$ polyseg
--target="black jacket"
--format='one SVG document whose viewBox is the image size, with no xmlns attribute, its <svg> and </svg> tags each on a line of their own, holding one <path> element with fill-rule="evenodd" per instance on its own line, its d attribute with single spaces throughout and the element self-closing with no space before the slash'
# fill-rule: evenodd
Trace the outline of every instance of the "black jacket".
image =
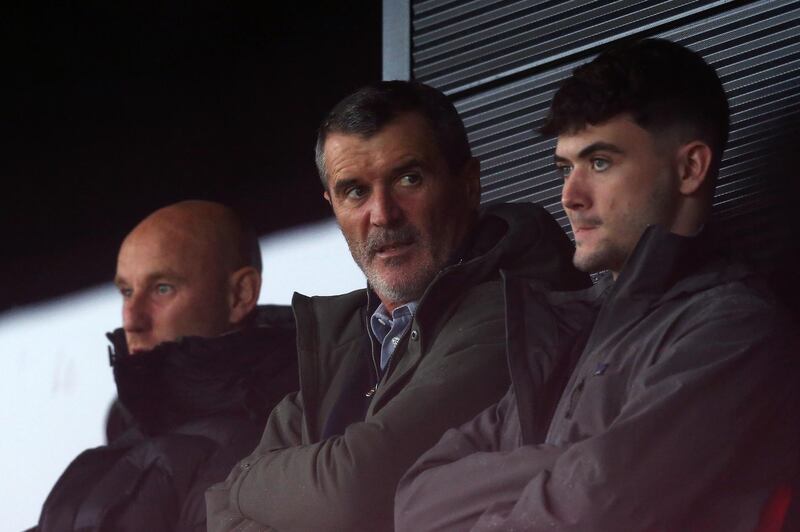
<svg viewBox="0 0 800 532">
<path fill-rule="evenodd" d="M 159 345 L 151 351 L 129 356 L 121 329 L 108 335 L 115 347 L 111 357 L 125 429 L 108 445 L 85 451 L 74 460 L 61 476 L 45 502 L 39 522 L 40 532 L 91 531 L 205 531 L 204 491 L 208 486 L 223 479 L 234 463 L 254 448 L 270 410 L 283 396 L 297 388 L 297 379 L 294 326 L 289 307 L 259 307 L 251 323 L 242 330 L 213 338 L 188 337 Z"/>
<path fill-rule="evenodd" d="M 791 484 L 800 448 L 797 342 L 790 323 L 748 270 L 721 260 L 708 251 L 704 237 L 683 238 L 653 226 L 646 232 L 615 283 L 602 282 L 586 292 L 547 294 L 528 282 L 508 281 L 508 348 L 513 387 L 501 401 L 464 426 L 449 432 L 408 471 L 398 490 L 396 512 L 397 530 L 654 531 L 754 531 L 770 497 Z"/>
</svg>

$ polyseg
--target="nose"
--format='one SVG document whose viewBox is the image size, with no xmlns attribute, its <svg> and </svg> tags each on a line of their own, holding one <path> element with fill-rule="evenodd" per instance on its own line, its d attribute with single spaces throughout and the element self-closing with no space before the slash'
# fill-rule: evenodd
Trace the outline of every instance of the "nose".
<svg viewBox="0 0 800 532">
<path fill-rule="evenodd" d="M 403 217 L 403 211 L 399 203 L 390 190 L 376 188 L 371 197 L 370 214 L 370 221 L 372 225 L 382 227 L 390 227 L 396 225 Z"/>
<path fill-rule="evenodd" d="M 591 204 L 590 194 L 588 194 L 587 185 L 583 177 L 577 169 L 573 169 L 572 173 L 565 179 L 562 190 L 561 200 L 563 207 L 567 210 L 578 210 L 590 208 Z"/>
<path fill-rule="evenodd" d="M 142 295 L 134 293 L 124 300 L 123 305 L 123 328 L 126 333 L 140 333 L 149 329 L 151 321 L 151 317 L 149 313 L 146 298 Z"/>
</svg>

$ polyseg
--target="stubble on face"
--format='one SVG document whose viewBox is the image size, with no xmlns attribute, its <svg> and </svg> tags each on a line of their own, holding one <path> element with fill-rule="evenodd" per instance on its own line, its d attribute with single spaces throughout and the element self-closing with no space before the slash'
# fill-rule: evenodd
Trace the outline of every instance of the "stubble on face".
<svg viewBox="0 0 800 532">
<path fill-rule="evenodd" d="M 330 185 L 326 194 L 353 257 L 382 302 L 390 309 L 421 298 L 428 286 L 444 267 L 468 230 L 477 199 L 472 197 L 472 183 L 477 180 L 477 165 L 472 163 L 455 176 L 440 152 L 434 135 L 426 118 L 416 113 L 407 113 L 397 117 L 376 134 L 366 138 L 354 135 L 332 134 L 327 138 L 324 151 Z"/>
<path fill-rule="evenodd" d="M 374 227 L 365 241 L 360 241 L 343 232 L 353 258 L 366 277 L 370 285 L 382 300 L 392 301 L 397 304 L 402 304 L 419 299 L 427 287 L 441 269 L 445 266 L 447 259 L 452 252 L 450 246 L 438 247 L 428 239 L 413 225 L 407 223 L 399 227 L 394 228 Z M 416 246 L 422 259 L 413 265 L 408 265 L 410 261 L 405 254 L 394 257 L 377 257 L 382 248 L 398 243 Z M 376 261 L 381 261 L 380 267 Z"/>
<path fill-rule="evenodd" d="M 584 216 L 577 214 L 568 217 L 573 228 L 587 225 L 599 228 L 604 235 L 591 248 L 576 239 L 576 249 L 572 263 L 581 271 L 592 273 L 609 270 L 615 278 L 635 249 L 642 235 L 650 225 L 667 223 L 673 216 L 676 201 L 672 183 L 675 178 L 671 168 L 664 168 L 663 172 L 653 177 L 654 185 L 643 205 L 610 205 L 611 212 L 617 211 L 617 215 L 605 220 L 597 215 Z"/>
</svg>

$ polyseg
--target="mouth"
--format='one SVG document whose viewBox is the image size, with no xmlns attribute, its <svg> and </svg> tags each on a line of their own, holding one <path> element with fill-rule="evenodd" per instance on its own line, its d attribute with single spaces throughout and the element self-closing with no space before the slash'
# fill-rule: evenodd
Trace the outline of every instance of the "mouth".
<svg viewBox="0 0 800 532">
<path fill-rule="evenodd" d="M 129 355 L 135 355 L 149 350 L 150 348 L 147 343 L 136 338 L 126 338 L 127 349 Z"/>
<path fill-rule="evenodd" d="M 135 355 L 143 352 L 146 350 L 142 347 L 133 347 L 128 350 L 129 355 Z"/>
<path fill-rule="evenodd" d="M 573 231 L 573 233 L 576 238 L 580 235 L 585 235 L 594 231 L 602 225 L 602 220 L 594 216 L 577 216 L 569 220 Z"/>
<path fill-rule="evenodd" d="M 584 234 L 594 230 L 599 226 L 580 226 L 575 228 L 574 229 L 573 231 L 575 235 L 581 234 Z"/>
<path fill-rule="evenodd" d="M 409 250 L 413 243 L 413 241 L 399 241 L 397 242 L 392 242 L 376 246 L 374 249 L 373 255 L 379 258 L 390 258 L 404 253 Z"/>
</svg>

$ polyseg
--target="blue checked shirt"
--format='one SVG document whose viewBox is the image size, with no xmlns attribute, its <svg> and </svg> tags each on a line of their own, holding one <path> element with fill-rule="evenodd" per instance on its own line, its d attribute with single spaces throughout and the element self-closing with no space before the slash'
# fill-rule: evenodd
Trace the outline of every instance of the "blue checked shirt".
<svg viewBox="0 0 800 532">
<path fill-rule="evenodd" d="M 395 309 L 390 317 L 387 312 L 385 307 L 382 302 L 372 315 L 370 319 L 370 324 L 373 334 L 381 345 L 380 368 L 384 371 L 396 348 L 405 333 L 406 334 L 411 325 L 417 306 L 417 302 L 410 302 Z"/>
</svg>

